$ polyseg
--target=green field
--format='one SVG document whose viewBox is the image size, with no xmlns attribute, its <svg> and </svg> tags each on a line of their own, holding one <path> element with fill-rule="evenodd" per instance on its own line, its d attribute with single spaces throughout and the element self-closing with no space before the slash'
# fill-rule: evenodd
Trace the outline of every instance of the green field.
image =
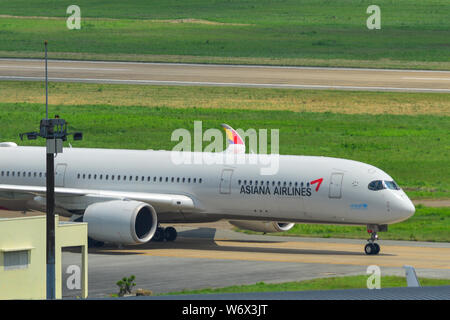
<svg viewBox="0 0 450 320">
<path fill-rule="evenodd" d="M 431 115 L 450 116 L 450 94 L 440 93 L 367 92 L 359 91 L 274 89 L 264 88 L 203 87 L 171 86 L 155 86 L 79 83 L 50 82 L 49 87 L 49 103 L 53 105 L 99 105 L 157 107 L 190 108 L 264 110 L 282 110 L 298 112 L 329 112 L 347 114 L 366 114 L 377 115 L 381 114 L 410 115 L 419 115 L 426 114 Z M 42 103 L 45 90 L 44 84 L 40 82 L 10 81 L 0 81 L 0 102 L 19 103 Z"/>
<path fill-rule="evenodd" d="M 433 115 L 352 114 L 298 112 L 274 110 L 252 110 L 193 108 L 170 108 L 162 106 L 149 108 L 128 106 L 122 107 L 107 105 L 50 106 L 50 113 L 59 114 L 69 122 L 72 130 L 84 131 L 85 139 L 72 145 L 79 147 L 123 148 L 138 149 L 171 149 L 178 143 L 170 141 L 171 133 L 178 128 L 186 128 L 192 132 L 195 119 L 203 121 L 203 128 L 220 128 L 220 124 L 226 122 L 235 128 L 250 129 L 280 129 L 280 153 L 298 155 L 319 155 L 352 159 L 372 164 L 389 173 L 412 198 L 450 198 L 450 137 L 449 133 L 450 121 L 449 116 Z M 14 141 L 24 144 L 42 144 L 44 141 L 18 141 L 18 133 L 37 129 L 40 120 L 44 115 L 43 104 L 11 103 L 0 103 L 1 141 Z"/>
<path fill-rule="evenodd" d="M 368 30 L 366 26 L 367 14 L 366 9 L 373 2 L 366 0 L 319 1 L 309 0 L 264 1 L 259 0 L 233 1 L 222 0 L 214 1 L 201 0 L 193 1 L 151 1 L 139 0 L 102 2 L 82 0 L 76 2 L 81 9 L 82 23 L 81 30 L 68 30 L 66 26 L 66 9 L 73 2 L 42 0 L 28 1 L 22 0 L 12 1 L 0 0 L 0 57 L 42 57 L 43 40 L 49 40 L 50 57 L 56 58 L 188 62 L 336 66 L 449 69 L 450 23 L 448 16 L 450 8 L 447 0 L 430 0 L 425 2 L 418 0 L 381 0 L 376 3 L 381 9 L 382 30 Z"/>
<path fill-rule="evenodd" d="M 354 276 L 322 278 L 295 282 L 290 282 L 275 284 L 271 284 L 260 282 L 253 285 L 239 285 L 220 288 L 208 288 L 197 290 L 185 290 L 177 292 L 173 292 L 161 295 L 199 294 L 237 293 L 252 292 L 269 292 L 292 291 L 319 290 L 357 289 L 363 289 L 367 288 L 367 282 L 368 276 L 364 275 Z M 380 282 L 381 288 L 400 287 L 407 287 L 406 280 L 404 277 L 394 276 L 382 276 Z M 419 278 L 419 281 L 422 286 L 435 286 L 450 285 L 450 280 L 446 279 L 439 279 Z"/>
</svg>

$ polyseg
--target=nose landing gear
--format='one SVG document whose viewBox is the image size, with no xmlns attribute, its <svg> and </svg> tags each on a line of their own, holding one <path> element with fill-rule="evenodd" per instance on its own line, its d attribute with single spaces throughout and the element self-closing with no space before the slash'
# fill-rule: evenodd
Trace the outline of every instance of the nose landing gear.
<svg viewBox="0 0 450 320">
<path fill-rule="evenodd" d="M 380 246 L 376 243 L 375 242 L 378 238 L 377 231 L 373 229 L 369 229 L 369 226 L 367 232 L 371 234 L 371 235 L 370 239 L 367 240 L 368 242 L 365 247 L 364 250 L 367 255 L 377 255 L 380 251 Z"/>
</svg>

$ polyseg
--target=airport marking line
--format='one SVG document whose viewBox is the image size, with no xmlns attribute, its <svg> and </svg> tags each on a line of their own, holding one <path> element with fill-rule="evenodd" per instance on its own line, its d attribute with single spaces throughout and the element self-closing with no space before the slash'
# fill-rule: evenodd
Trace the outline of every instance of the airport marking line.
<svg viewBox="0 0 450 320">
<path fill-rule="evenodd" d="M 195 86 L 199 85 L 204 86 L 220 86 L 243 87 L 270 88 L 304 89 L 338 89 L 353 90 L 386 91 L 399 91 L 422 92 L 433 92 L 450 93 L 450 89 L 417 88 L 388 87 L 376 86 L 350 86 L 328 85 L 310 85 L 288 84 L 264 83 L 227 82 L 210 82 L 192 81 L 148 80 L 141 80 L 131 79 L 127 80 L 119 79 L 95 78 L 49 78 L 48 81 L 75 82 L 108 83 L 129 84 L 141 84 L 164 85 L 191 85 Z M 0 80 L 20 80 L 43 81 L 44 77 L 11 76 L 0 76 Z"/>
<path fill-rule="evenodd" d="M 78 67 L 62 67 L 48 66 L 49 71 L 50 70 L 79 70 L 100 71 L 130 71 L 130 69 L 118 68 L 98 68 Z M 46 68 L 43 66 L 14 66 L 15 68 L 20 69 L 39 69 L 43 70 Z M 9 65 L 0 65 L 0 68 L 11 68 L 11 66 Z"/>
<path fill-rule="evenodd" d="M 402 77 L 402 79 L 407 80 L 424 80 L 437 81 L 435 80 L 439 81 L 442 80 L 446 81 L 450 81 L 450 78 L 438 78 L 422 77 Z"/>
<path fill-rule="evenodd" d="M 348 67 L 326 67 L 290 66 L 262 65 L 228 64 L 189 63 L 152 62 L 124 61 L 104 61 L 100 60 L 96 61 L 92 60 L 68 60 L 52 59 L 48 62 L 55 63 L 79 63 L 102 64 L 148 65 L 171 66 L 205 67 L 207 68 L 216 67 L 220 68 L 224 67 L 231 68 L 258 68 L 277 69 L 312 70 L 350 71 L 391 72 L 428 73 L 446 73 L 450 74 L 450 71 L 444 70 L 397 69 L 366 68 Z M 28 59 L 18 58 L 0 58 L 0 61 L 11 62 L 11 61 L 28 63 L 31 62 L 42 62 L 45 60 L 32 58 Z"/>
</svg>

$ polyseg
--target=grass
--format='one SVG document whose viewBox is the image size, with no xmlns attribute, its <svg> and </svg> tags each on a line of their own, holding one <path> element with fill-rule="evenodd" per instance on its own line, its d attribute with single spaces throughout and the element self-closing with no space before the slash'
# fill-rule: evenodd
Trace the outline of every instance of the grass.
<svg viewBox="0 0 450 320">
<path fill-rule="evenodd" d="M 154 1 L 132 0 L 127 2 L 109 1 L 107 5 L 97 1 L 77 1 L 81 9 L 82 23 L 81 30 L 68 30 L 66 26 L 66 9 L 72 2 L 60 1 L 57 6 L 51 0 L 38 0 L 31 2 L 23 0 L 12 1 L 0 0 L 0 26 L 1 56 L 16 56 L 41 57 L 43 39 L 50 40 L 50 57 L 88 59 L 188 62 L 339 66 L 440 69 L 450 70 L 448 55 L 450 32 L 446 0 L 430 0 L 425 3 L 418 0 L 378 1 L 382 14 L 382 30 L 368 30 L 366 26 L 367 15 L 366 8 L 373 3 L 367 0 L 347 0 L 338 2 L 305 0 L 268 1 L 250 0 L 243 2 L 198 0 L 194 1 Z"/>
<path fill-rule="evenodd" d="M 368 276 L 364 275 L 360 275 L 356 276 L 332 277 L 301 281 L 272 284 L 261 282 L 250 285 L 239 285 L 220 288 L 208 288 L 197 290 L 185 290 L 177 292 L 173 292 L 162 295 L 205 294 L 232 293 L 261 292 L 299 291 L 314 290 L 328 290 L 351 289 L 362 289 L 367 288 L 367 282 Z M 405 277 L 393 276 L 381 276 L 381 288 L 402 287 L 406 287 L 407 286 Z M 437 286 L 450 285 L 450 279 L 439 279 L 419 278 L 419 281 L 422 286 Z"/>
<path fill-rule="evenodd" d="M 352 159 L 372 164 L 389 173 L 406 191 L 411 198 L 449 198 L 450 178 L 450 136 L 448 132 L 450 121 L 449 116 L 433 115 L 351 114 L 298 112 L 274 110 L 255 110 L 188 108 L 169 108 L 164 106 L 149 108 L 127 106 L 123 107 L 107 105 L 58 105 L 50 107 L 50 114 L 59 114 L 69 122 L 71 130 L 80 130 L 84 132 L 84 140 L 73 144 L 78 147 L 124 148 L 137 149 L 171 149 L 178 143 L 170 140 L 172 132 L 178 128 L 185 128 L 193 132 L 194 119 L 203 121 L 203 128 L 220 128 L 220 124 L 224 122 L 236 128 L 248 129 L 252 128 L 280 129 L 280 154 L 321 155 Z M 43 140 L 19 142 L 18 133 L 37 129 L 38 122 L 44 115 L 43 104 L 13 103 L 0 103 L 0 141 L 15 141 L 23 145 L 43 144 Z"/>
<path fill-rule="evenodd" d="M 431 208 L 418 205 L 414 216 L 403 222 L 389 226 L 388 232 L 379 233 L 381 239 L 386 240 L 430 241 L 435 242 L 450 242 L 450 208 L 446 207 L 440 208 Z M 328 225 L 306 224 L 296 224 L 292 229 L 286 232 L 276 233 L 269 234 L 272 235 L 295 236 L 330 238 L 344 238 L 363 239 L 368 238 L 366 228 L 362 226 L 344 226 Z M 242 231 L 248 233 L 257 234 L 256 232 Z"/>
<path fill-rule="evenodd" d="M 117 106 L 133 106 L 156 107 L 161 106 L 179 108 L 245 109 L 250 110 L 285 110 L 299 112 L 329 112 L 351 114 L 400 114 L 409 115 L 428 114 L 450 116 L 450 94 L 430 93 L 369 92 L 358 91 L 312 90 L 234 88 L 218 87 L 151 86 L 71 83 L 54 82 L 49 84 L 50 103 L 54 105 L 90 105 L 107 104 Z M 7 81 L 0 81 L 1 102 L 16 103 L 42 103 L 45 90 L 43 82 Z"/>
</svg>

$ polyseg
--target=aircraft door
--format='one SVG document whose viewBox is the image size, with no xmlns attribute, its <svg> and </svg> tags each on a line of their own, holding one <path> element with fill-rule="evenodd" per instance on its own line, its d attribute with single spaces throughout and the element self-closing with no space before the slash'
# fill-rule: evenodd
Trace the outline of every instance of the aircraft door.
<svg viewBox="0 0 450 320">
<path fill-rule="evenodd" d="M 342 187 L 343 173 L 332 173 L 330 181 L 329 192 L 329 198 L 333 198 L 337 199 L 341 198 L 342 194 Z"/>
<path fill-rule="evenodd" d="M 55 187 L 64 187 L 65 174 L 67 166 L 67 164 L 57 164 L 55 170 Z"/>
<path fill-rule="evenodd" d="M 231 169 L 223 169 L 220 182 L 219 188 L 220 194 L 230 194 L 231 192 L 231 180 L 233 172 L 233 170 Z"/>
</svg>

